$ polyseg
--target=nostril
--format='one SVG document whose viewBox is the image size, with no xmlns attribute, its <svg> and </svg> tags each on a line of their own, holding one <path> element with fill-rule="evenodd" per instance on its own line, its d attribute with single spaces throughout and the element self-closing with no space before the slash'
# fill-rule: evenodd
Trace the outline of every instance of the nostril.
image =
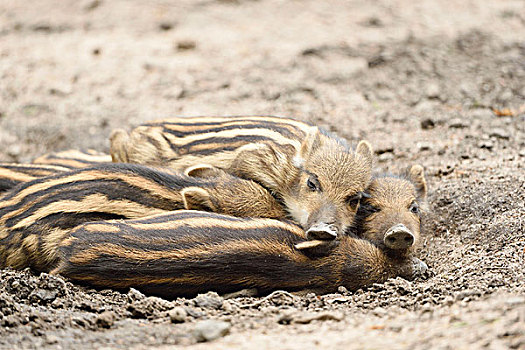
<svg viewBox="0 0 525 350">
<path fill-rule="evenodd" d="M 404 226 L 397 225 L 388 230 L 383 239 L 386 246 L 392 249 L 406 249 L 414 245 L 415 239 L 414 235 Z"/>
<path fill-rule="evenodd" d="M 332 240 L 337 238 L 337 229 L 335 225 L 319 224 L 313 226 L 309 229 L 306 232 L 307 239 L 311 240 L 313 239 L 328 240 Z"/>
</svg>

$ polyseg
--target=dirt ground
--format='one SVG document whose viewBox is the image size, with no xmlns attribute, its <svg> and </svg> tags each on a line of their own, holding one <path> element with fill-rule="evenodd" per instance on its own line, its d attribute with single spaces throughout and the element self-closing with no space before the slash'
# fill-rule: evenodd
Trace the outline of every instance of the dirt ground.
<svg viewBox="0 0 525 350">
<path fill-rule="evenodd" d="M 179 115 L 217 115 L 268 114 L 289 116 L 317 123 L 356 143 L 360 139 L 368 139 L 377 150 L 377 170 L 394 172 L 417 162 L 426 167 L 433 213 L 427 216 L 423 247 L 418 255 L 431 267 L 427 278 L 411 282 L 398 278 L 352 294 L 342 289 L 337 294 L 294 296 L 279 292 L 266 298 L 241 297 L 227 298 L 210 293 L 191 299 L 164 300 L 147 297 L 132 289 L 128 294 L 84 289 L 57 277 L 0 269 L 0 348 L 40 348 L 167 349 L 184 345 L 191 348 L 312 349 L 377 349 L 381 348 L 438 349 L 525 349 L 525 5 L 523 1 L 501 0 L 346 1 L 286 0 L 88 0 L 2 0 L 0 8 L 0 161 L 26 162 L 43 153 L 71 148 L 92 148 L 107 152 L 109 131 L 118 127 L 128 128 L 147 120 Z M 213 342 L 197 343 L 218 336 Z"/>
</svg>

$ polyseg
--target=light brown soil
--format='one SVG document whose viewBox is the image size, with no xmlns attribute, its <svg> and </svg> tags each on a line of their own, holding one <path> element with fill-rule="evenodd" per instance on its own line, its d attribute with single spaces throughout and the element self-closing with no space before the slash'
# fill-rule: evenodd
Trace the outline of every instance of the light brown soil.
<svg viewBox="0 0 525 350">
<path fill-rule="evenodd" d="M 364 137 L 374 145 L 378 155 L 377 170 L 393 172 L 419 162 L 427 170 L 433 214 L 428 217 L 420 258 L 429 265 L 431 273 L 426 279 L 412 282 L 398 279 L 354 293 L 298 297 L 279 294 L 265 300 L 247 297 L 224 300 L 212 294 L 169 302 L 130 293 L 87 290 L 52 276 L 0 269 L 0 348 L 167 348 L 179 344 L 196 348 L 339 349 L 384 348 L 439 349 L 504 348 L 525 349 L 525 9 L 522 1 L 498 0 L 390 1 L 180 0 L 176 1 L 92 0 L 2 1 L 0 7 L 0 161 L 26 162 L 45 152 L 88 147 L 107 152 L 109 131 L 118 127 L 128 128 L 150 119 L 181 115 L 275 114 L 294 117 L 319 124 L 354 142 Z M 206 317 L 231 323 L 230 334 L 211 343 L 196 344 L 195 326 Z M 169 313 L 174 306 L 183 306 L 187 314 L 182 324 L 171 323 Z M 497 116 L 507 109 L 509 116 Z"/>
</svg>

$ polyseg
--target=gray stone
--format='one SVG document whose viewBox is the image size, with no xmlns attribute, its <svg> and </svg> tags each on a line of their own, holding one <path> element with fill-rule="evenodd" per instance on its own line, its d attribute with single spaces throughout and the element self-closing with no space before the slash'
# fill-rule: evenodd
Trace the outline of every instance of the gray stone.
<svg viewBox="0 0 525 350">
<path fill-rule="evenodd" d="M 197 306 L 204 308 L 218 309 L 222 307 L 223 302 L 223 298 L 218 295 L 217 293 L 213 292 L 209 292 L 205 294 L 200 294 L 194 299 Z"/>
<path fill-rule="evenodd" d="M 338 292 L 343 295 L 350 294 L 347 288 L 343 286 L 339 286 L 338 288 Z M 315 297 L 315 294 L 314 295 Z"/>
<path fill-rule="evenodd" d="M 441 90 L 439 84 L 435 83 L 431 83 L 426 86 L 425 91 L 426 96 L 431 99 L 435 99 L 439 98 Z"/>
<path fill-rule="evenodd" d="M 452 118 L 448 124 L 449 129 L 450 128 L 467 128 L 468 126 L 468 124 L 460 118 Z"/>
<path fill-rule="evenodd" d="M 18 144 L 12 144 L 7 148 L 7 152 L 11 157 L 15 157 L 19 156 L 22 152 L 22 147 Z"/>
<path fill-rule="evenodd" d="M 42 289 L 38 289 L 34 291 L 29 296 L 30 300 L 47 303 L 47 302 L 51 302 L 56 299 L 57 295 L 57 292 L 53 290 Z"/>
<path fill-rule="evenodd" d="M 134 318 L 156 318 L 160 316 L 160 313 L 171 309 L 174 307 L 173 303 L 169 301 L 156 297 L 147 297 L 141 300 L 135 301 L 128 305 L 127 310 L 131 313 Z"/>
<path fill-rule="evenodd" d="M 418 142 L 417 145 L 417 147 L 419 151 L 423 151 L 432 150 L 433 146 L 432 143 L 428 142 Z"/>
<path fill-rule="evenodd" d="M 185 309 L 181 307 L 176 307 L 169 311 L 169 316 L 172 323 L 181 323 L 185 322 L 187 315 L 187 313 Z"/>
<path fill-rule="evenodd" d="M 46 343 L 49 344 L 57 344 L 59 342 L 59 338 L 55 335 L 51 334 L 46 336 Z"/>
<path fill-rule="evenodd" d="M 146 296 L 139 291 L 131 287 L 127 295 L 129 300 L 131 301 L 135 301 L 142 300 L 146 298 Z"/>
<path fill-rule="evenodd" d="M 105 311 L 98 316 L 95 322 L 98 327 L 105 328 L 109 328 L 114 324 L 116 316 L 115 312 L 111 311 Z"/>
<path fill-rule="evenodd" d="M 482 148 L 491 150 L 494 147 L 494 143 L 492 141 L 488 140 L 483 140 L 485 141 L 481 141 L 478 143 L 478 147 L 484 149 Z"/>
<path fill-rule="evenodd" d="M 425 119 L 423 119 L 420 124 L 422 129 L 425 130 L 432 129 L 435 127 L 435 123 L 433 119 L 427 118 Z"/>
<path fill-rule="evenodd" d="M 205 342 L 214 340 L 224 336 L 228 334 L 231 328 L 231 324 L 227 322 L 215 320 L 205 320 L 197 323 L 192 333 L 198 342 Z"/>
<path fill-rule="evenodd" d="M 501 139 L 510 139 L 510 134 L 506 131 L 504 129 L 498 128 L 494 128 L 489 134 L 490 137 L 493 137 Z"/>
</svg>

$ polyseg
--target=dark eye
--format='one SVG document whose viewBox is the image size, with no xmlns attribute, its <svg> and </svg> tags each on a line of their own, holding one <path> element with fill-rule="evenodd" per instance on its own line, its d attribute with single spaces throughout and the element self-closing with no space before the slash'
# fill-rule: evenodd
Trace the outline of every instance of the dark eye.
<svg viewBox="0 0 525 350">
<path fill-rule="evenodd" d="M 361 193 L 360 193 L 356 195 L 348 196 L 346 199 L 346 203 L 351 207 L 355 209 L 356 208 L 359 206 L 362 195 Z"/>
<path fill-rule="evenodd" d="M 364 203 L 366 204 L 361 203 L 361 204 L 359 208 L 360 212 L 361 210 L 367 214 L 372 214 L 381 211 L 381 208 L 374 206 L 370 204 Z"/>
<path fill-rule="evenodd" d="M 371 215 L 380 211 L 381 211 L 381 208 L 380 208 L 368 203 L 364 203 L 362 201 L 359 205 L 359 211 L 358 209 L 359 214 L 366 216 Z"/>
<path fill-rule="evenodd" d="M 419 207 L 417 202 L 412 202 L 409 208 L 410 212 L 411 212 L 415 214 L 419 215 L 420 211 Z"/>
<path fill-rule="evenodd" d="M 320 186 L 318 180 L 314 177 L 316 176 L 310 176 L 307 181 L 307 185 L 310 190 L 313 191 L 320 191 Z"/>
</svg>

